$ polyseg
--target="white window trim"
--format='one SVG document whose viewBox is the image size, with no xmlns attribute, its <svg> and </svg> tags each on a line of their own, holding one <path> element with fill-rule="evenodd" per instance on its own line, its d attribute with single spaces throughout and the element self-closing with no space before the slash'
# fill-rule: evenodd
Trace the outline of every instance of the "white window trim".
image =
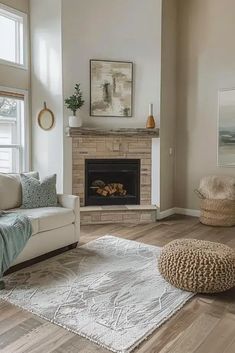
<svg viewBox="0 0 235 353">
<path fill-rule="evenodd" d="M 25 13 L 8 6 L 4 5 L 5 4 L 0 3 L 0 9 L 9 12 L 14 16 L 14 15 L 19 16 L 23 18 L 23 59 L 24 63 L 22 64 L 15 63 L 10 61 L 6 60 L 0 58 L 0 64 L 1 64 L 18 68 L 26 70 L 28 69 L 28 22 L 28 15 Z"/>
<path fill-rule="evenodd" d="M 24 130 L 25 131 L 21 132 L 22 136 L 22 145 L 1 145 L 0 143 L 0 148 L 14 147 L 16 148 L 23 149 L 20 154 L 19 159 L 20 157 L 20 172 L 25 172 L 29 171 L 31 166 L 30 163 L 30 133 L 29 112 L 29 102 L 28 91 L 26 90 L 16 89 L 3 86 L 0 86 L 0 91 L 5 91 L 11 93 L 18 93 L 23 95 L 24 97 Z"/>
</svg>

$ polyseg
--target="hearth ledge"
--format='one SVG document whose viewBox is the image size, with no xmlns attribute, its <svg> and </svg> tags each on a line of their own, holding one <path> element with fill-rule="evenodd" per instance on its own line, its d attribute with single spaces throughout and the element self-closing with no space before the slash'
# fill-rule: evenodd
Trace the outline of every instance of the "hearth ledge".
<svg viewBox="0 0 235 353">
<path fill-rule="evenodd" d="M 89 206 L 81 207 L 81 225 L 104 224 L 114 224 L 118 223 L 125 224 L 136 224 L 151 223 L 155 223 L 157 218 L 157 206 L 151 205 L 127 205 L 123 206 Z"/>
<path fill-rule="evenodd" d="M 128 211 L 126 210 L 137 211 L 157 210 L 158 208 L 158 207 L 154 205 L 111 205 L 104 206 L 84 206 L 80 207 L 80 212 L 88 212 L 107 211 L 111 211 L 109 212 L 116 211 Z"/>
</svg>

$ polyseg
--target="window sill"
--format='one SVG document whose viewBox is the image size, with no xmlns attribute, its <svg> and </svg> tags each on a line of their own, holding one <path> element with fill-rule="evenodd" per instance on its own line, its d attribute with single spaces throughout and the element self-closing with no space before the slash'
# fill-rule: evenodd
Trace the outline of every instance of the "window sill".
<svg viewBox="0 0 235 353">
<path fill-rule="evenodd" d="M 28 65 L 14 63 L 14 62 L 9 61 L 2 59 L 0 59 L 0 65 L 2 65 L 16 68 L 21 69 L 27 71 L 28 69 Z"/>
</svg>

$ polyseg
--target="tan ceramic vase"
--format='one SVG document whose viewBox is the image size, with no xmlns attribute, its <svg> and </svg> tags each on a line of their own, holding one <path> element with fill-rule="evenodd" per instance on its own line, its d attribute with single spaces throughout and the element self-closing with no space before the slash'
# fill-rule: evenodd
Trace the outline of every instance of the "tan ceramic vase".
<svg viewBox="0 0 235 353">
<path fill-rule="evenodd" d="M 146 124 L 146 128 L 149 129 L 154 129 L 155 127 L 155 121 L 153 116 L 151 115 L 150 115 L 147 120 Z"/>
</svg>

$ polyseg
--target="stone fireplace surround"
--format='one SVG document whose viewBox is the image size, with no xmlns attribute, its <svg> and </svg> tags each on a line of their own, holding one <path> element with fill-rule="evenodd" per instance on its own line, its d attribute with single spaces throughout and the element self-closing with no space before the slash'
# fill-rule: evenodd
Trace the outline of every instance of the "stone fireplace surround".
<svg viewBox="0 0 235 353">
<path fill-rule="evenodd" d="M 73 194 L 80 196 L 81 210 L 81 224 L 120 222 L 151 222 L 156 220 L 156 206 L 152 204 L 152 167 L 153 163 L 152 156 L 152 139 L 159 138 L 159 129 L 128 129 L 106 130 L 91 128 L 68 128 L 67 132 L 67 136 L 72 137 L 72 182 Z M 85 207 L 85 159 L 140 159 L 140 205 L 120 206 L 89 206 Z"/>
</svg>

